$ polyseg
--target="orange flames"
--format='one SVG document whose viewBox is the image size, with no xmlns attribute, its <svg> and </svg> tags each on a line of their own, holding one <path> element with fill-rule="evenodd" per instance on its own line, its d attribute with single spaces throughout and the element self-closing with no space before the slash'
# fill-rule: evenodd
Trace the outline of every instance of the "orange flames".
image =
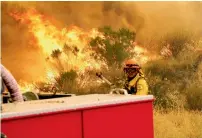
<svg viewBox="0 0 202 138">
<path fill-rule="evenodd" d="M 90 69 L 100 69 L 101 65 L 105 65 L 104 61 L 95 60 L 90 56 L 93 52 L 88 45 L 90 39 L 102 35 L 96 30 L 98 29 L 93 29 L 87 32 L 79 28 L 74 26 L 70 28 L 66 28 L 60 29 L 53 25 L 50 21 L 46 16 L 42 15 L 34 9 L 31 9 L 24 13 L 12 12 L 11 11 L 10 15 L 21 23 L 27 25 L 30 33 L 34 35 L 34 39 L 29 42 L 33 44 L 31 45 L 39 46 L 46 58 L 47 64 L 45 65 L 47 72 L 43 80 L 50 81 L 54 81 L 54 78 L 59 74 L 59 70 L 68 71 L 72 69 L 76 70 L 78 73 L 82 73 Z M 146 51 L 143 48 L 136 46 L 135 51 L 140 55 Z M 145 55 L 144 58 L 141 62 L 145 62 L 149 59 Z M 31 87 L 26 84 L 27 88 Z M 51 65 L 57 66 L 57 68 Z"/>
<path fill-rule="evenodd" d="M 10 13 L 10 15 L 20 22 L 24 24 L 28 25 L 29 31 L 33 34 L 36 39 L 36 41 L 33 40 L 32 43 L 34 45 L 38 45 L 41 49 L 49 61 L 50 62 L 55 62 L 54 59 L 50 58 L 53 53 L 54 50 L 64 51 L 65 47 L 67 53 L 62 53 L 55 56 L 53 57 L 60 59 L 61 63 L 59 64 L 64 67 L 64 70 L 68 70 L 72 69 L 76 70 L 80 72 L 85 70 L 87 68 L 94 68 L 99 69 L 100 65 L 99 61 L 96 61 L 90 57 L 90 56 L 93 51 L 90 50 L 87 46 L 90 39 L 91 38 L 100 35 L 98 31 L 95 29 L 93 29 L 88 32 L 86 32 L 75 26 L 69 29 L 67 28 L 59 29 L 50 22 L 47 17 L 44 16 L 39 13 L 36 10 L 33 9 L 29 10 L 25 13 L 20 13 L 14 12 Z M 54 76 L 57 75 L 57 71 L 53 71 L 50 66 L 47 69 L 47 75 L 49 78 Z"/>
</svg>

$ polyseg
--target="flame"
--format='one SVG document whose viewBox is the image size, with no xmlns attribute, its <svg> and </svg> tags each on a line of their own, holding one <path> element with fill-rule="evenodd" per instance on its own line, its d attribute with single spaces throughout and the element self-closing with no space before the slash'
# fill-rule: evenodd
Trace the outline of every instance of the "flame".
<svg viewBox="0 0 202 138">
<path fill-rule="evenodd" d="M 50 63 L 51 62 L 56 62 L 52 59 L 50 59 L 51 56 L 53 51 L 56 50 L 63 51 L 65 47 L 70 49 L 66 49 L 67 54 L 62 52 L 57 58 L 62 59 L 60 64 L 64 67 L 65 67 L 64 70 L 77 69 L 78 71 L 82 71 L 86 69 L 88 67 L 92 67 L 97 69 L 100 68 L 100 63 L 92 58 L 90 56 L 93 51 L 91 51 L 89 47 L 87 47 L 90 38 L 93 38 L 99 35 L 99 32 L 95 28 L 91 30 L 88 32 L 86 32 L 79 28 L 75 26 L 68 28 L 59 29 L 50 22 L 47 17 L 38 13 L 35 9 L 31 9 L 24 13 L 12 12 L 11 11 L 10 15 L 20 22 L 24 24 L 28 25 L 29 31 L 33 34 L 36 39 L 36 43 L 35 41 L 33 41 L 34 45 L 36 45 L 40 47 L 44 54 L 48 57 Z M 48 67 L 47 72 L 48 78 L 53 78 L 53 74 L 57 74 L 55 73 L 50 74 L 50 67 Z M 51 70 L 54 72 L 53 68 Z"/>
<path fill-rule="evenodd" d="M 77 71 L 79 73 L 83 73 L 87 70 L 100 69 L 102 65 L 106 65 L 104 61 L 96 60 L 93 58 L 91 56 L 93 52 L 88 45 L 91 38 L 95 38 L 97 36 L 104 37 L 95 27 L 89 31 L 85 31 L 80 28 L 73 26 L 66 28 L 59 29 L 50 21 L 48 16 L 43 15 L 34 9 L 30 9 L 23 13 L 14 11 L 10 13 L 11 16 L 21 23 L 27 25 L 30 33 L 35 37 L 29 42 L 33 45 L 39 47 L 47 59 L 47 64 L 45 65 L 47 72 L 42 80 L 49 82 L 54 82 L 54 78 L 59 75 L 61 69 L 64 71 L 68 71 L 72 69 Z M 133 50 L 138 54 L 134 59 L 138 59 L 141 55 L 140 62 L 144 62 L 148 61 L 148 56 L 141 53 L 148 52 L 140 46 L 136 46 Z M 23 84 L 23 91 L 33 89 L 33 86 L 27 84 Z M 57 65 L 57 68 L 52 66 L 53 65 Z"/>
<path fill-rule="evenodd" d="M 47 81 L 54 82 L 55 81 L 55 77 L 59 76 L 58 72 L 52 70 L 48 70 L 50 71 L 47 71 L 46 80 L 43 81 Z"/>
<path fill-rule="evenodd" d="M 131 51 L 135 53 L 133 57 L 133 59 L 137 61 L 138 64 L 142 65 L 146 63 L 151 60 L 157 59 L 159 57 L 155 56 L 157 55 L 153 53 L 153 54 L 147 50 L 147 49 L 140 45 L 135 42 L 133 45 L 134 45 L 134 48 L 129 51 Z"/>
<path fill-rule="evenodd" d="M 22 81 L 19 82 L 19 87 L 21 92 L 26 92 L 31 91 L 36 89 L 34 85 L 33 84 Z"/>
</svg>

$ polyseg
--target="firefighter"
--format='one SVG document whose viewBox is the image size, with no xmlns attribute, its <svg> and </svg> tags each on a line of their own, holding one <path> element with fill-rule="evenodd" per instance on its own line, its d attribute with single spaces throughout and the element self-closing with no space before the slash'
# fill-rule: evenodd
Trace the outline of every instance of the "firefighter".
<svg viewBox="0 0 202 138">
<path fill-rule="evenodd" d="M 124 69 L 124 73 L 127 75 L 127 79 L 125 83 L 124 88 L 125 89 L 127 90 L 129 94 L 140 95 L 147 95 L 148 93 L 148 85 L 144 77 L 144 75 L 141 68 L 135 61 L 136 60 L 131 59 L 129 61 L 128 59 L 125 63 Z"/>
</svg>

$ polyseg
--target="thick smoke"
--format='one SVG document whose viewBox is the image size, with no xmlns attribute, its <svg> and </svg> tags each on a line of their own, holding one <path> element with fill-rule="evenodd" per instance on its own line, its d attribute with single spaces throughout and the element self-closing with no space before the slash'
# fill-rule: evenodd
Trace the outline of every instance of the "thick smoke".
<svg viewBox="0 0 202 138">
<path fill-rule="evenodd" d="M 202 33 L 202 28 L 201 24 L 202 20 L 202 2 L 1 2 L 1 22 L 2 26 L 1 30 L 2 40 L 2 63 L 13 73 L 17 80 L 22 79 L 29 81 L 37 79 L 44 71 L 44 67 L 45 59 L 36 46 L 30 45 L 29 41 L 33 34 L 29 34 L 27 26 L 21 24 L 8 15 L 11 10 L 15 10 L 23 12 L 30 8 L 35 8 L 41 13 L 53 18 L 51 20 L 57 27 L 62 28 L 74 25 L 86 29 L 96 28 L 101 26 L 108 25 L 116 29 L 123 27 L 126 27 L 136 32 L 137 32 L 137 41 L 142 42 L 142 43 L 152 38 L 156 39 L 166 33 L 180 28 L 184 28 L 192 31 Z"/>
</svg>

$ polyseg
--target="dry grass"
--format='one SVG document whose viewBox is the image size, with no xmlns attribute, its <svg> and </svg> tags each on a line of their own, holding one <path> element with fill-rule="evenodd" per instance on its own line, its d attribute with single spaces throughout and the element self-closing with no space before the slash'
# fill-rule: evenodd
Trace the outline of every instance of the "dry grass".
<svg viewBox="0 0 202 138">
<path fill-rule="evenodd" d="M 192 112 L 184 110 L 175 111 L 171 111 L 167 113 L 165 113 L 155 110 L 154 113 L 154 128 L 155 138 L 202 138 L 202 112 L 192 111 Z"/>
</svg>

